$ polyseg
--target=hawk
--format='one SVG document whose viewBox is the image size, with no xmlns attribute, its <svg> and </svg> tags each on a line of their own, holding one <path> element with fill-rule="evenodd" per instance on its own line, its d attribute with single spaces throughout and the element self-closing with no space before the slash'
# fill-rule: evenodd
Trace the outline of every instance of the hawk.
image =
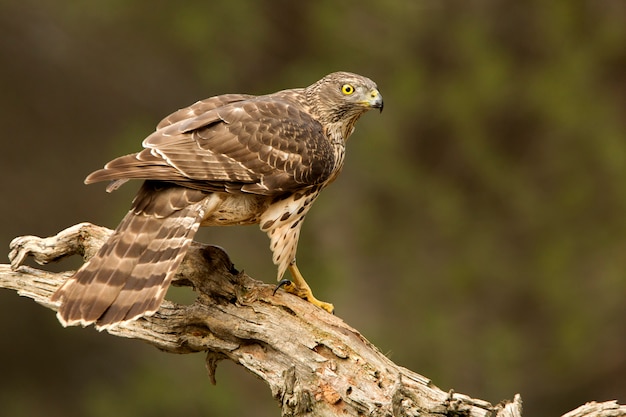
<svg viewBox="0 0 626 417">
<path fill-rule="evenodd" d="M 286 290 L 328 311 L 333 312 L 332 304 L 316 300 L 296 264 L 296 249 L 303 220 L 322 189 L 335 180 L 343 167 L 346 142 L 360 116 L 370 109 L 383 109 L 383 99 L 374 82 L 366 77 L 346 72 L 335 72 L 305 88 L 289 89 L 266 95 L 225 94 L 197 102 L 166 117 L 144 141 L 142 151 L 114 159 L 87 177 L 85 183 L 110 181 L 107 191 L 111 192 L 130 179 L 144 180 L 128 212 L 112 235 L 92 259 L 88 261 L 53 294 L 52 300 L 61 302 L 57 317 L 64 326 L 94 324 L 100 329 L 155 313 L 199 226 L 258 224 L 268 235 L 279 282 L 288 269 L 293 281 L 287 281 Z"/>
</svg>

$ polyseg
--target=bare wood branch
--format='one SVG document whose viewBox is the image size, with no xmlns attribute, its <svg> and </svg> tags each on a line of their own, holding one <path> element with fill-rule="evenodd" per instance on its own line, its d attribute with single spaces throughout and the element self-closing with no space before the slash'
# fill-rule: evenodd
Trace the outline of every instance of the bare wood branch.
<svg viewBox="0 0 626 417">
<path fill-rule="evenodd" d="M 626 405 L 620 405 L 615 401 L 607 401 L 601 403 L 591 402 L 581 406 L 576 409 L 565 414 L 561 417 L 620 417 L 626 415 Z"/>
<path fill-rule="evenodd" d="M 521 417 L 521 397 L 496 405 L 458 393 L 442 391 L 421 375 L 393 363 L 357 331 L 338 318 L 296 297 L 281 291 L 272 296 L 274 286 L 262 283 L 236 271 L 226 253 L 217 247 L 194 243 L 177 274 L 174 285 L 191 285 L 199 295 L 192 305 L 179 305 L 165 300 L 157 314 L 106 330 L 112 335 L 143 340 L 166 352 L 178 353 L 207 352 L 206 365 L 213 383 L 218 362 L 225 359 L 231 360 L 267 382 L 273 396 L 281 404 L 283 416 L 329 416 L 337 414 L 379 416 L 425 416 L 460 415 L 472 417 Z M 43 264 L 74 254 L 81 254 L 87 259 L 98 249 L 110 234 L 111 230 L 83 222 L 48 238 L 26 236 L 13 239 L 9 256 L 12 265 L 0 265 L 0 287 L 11 289 L 55 311 L 58 306 L 50 301 L 50 296 L 73 272 L 52 273 L 20 265 L 30 255 L 39 263 Z M 612 402 L 597 404 L 595 415 L 589 411 L 589 404 L 571 412 L 566 417 L 626 416 L 626 407 Z"/>
</svg>

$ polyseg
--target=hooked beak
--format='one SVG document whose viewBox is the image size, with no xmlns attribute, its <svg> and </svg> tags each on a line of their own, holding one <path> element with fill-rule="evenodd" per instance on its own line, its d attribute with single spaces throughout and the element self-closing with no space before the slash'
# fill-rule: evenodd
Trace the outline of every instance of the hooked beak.
<svg viewBox="0 0 626 417">
<path fill-rule="evenodd" d="M 382 96 L 379 91 L 375 88 L 374 87 L 367 95 L 368 98 L 366 102 L 369 107 L 379 109 L 380 113 L 382 113 L 384 104 Z"/>
</svg>

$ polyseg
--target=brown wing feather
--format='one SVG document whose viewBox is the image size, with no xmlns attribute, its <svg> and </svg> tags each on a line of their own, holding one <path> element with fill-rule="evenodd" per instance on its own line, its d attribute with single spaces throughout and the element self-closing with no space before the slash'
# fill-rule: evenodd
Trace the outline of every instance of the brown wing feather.
<svg viewBox="0 0 626 417">
<path fill-rule="evenodd" d="M 146 181 L 134 201 L 132 208 L 109 239 L 91 260 L 84 264 L 51 298 L 63 301 L 58 313 L 60 321 L 67 325 L 81 324 L 86 325 L 96 322 L 98 326 L 105 327 L 116 322 L 130 320 L 146 314 L 154 313 L 160 305 L 173 276 L 184 256 L 203 215 L 202 200 L 207 197 L 206 193 L 169 184 Z"/>
<path fill-rule="evenodd" d="M 159 122 L 156 129 L 158 130 L 162 128 L 183 120 L 189 119 L 230 103 L 255 98 L 251 95 L 241 94 L 223 94 L 225 95 L 216 96 L 203 100 L 198 101 L 190 106 L 181 109 L 169 115 Z"/>
<path fill-rule="evenodd" d="M 107 164 L 104 169 L 94 172 L 86 179 L 87 183 L 100 181 L 136 178 L 172 181 L 195 188 L 213 191 L 246 192 L 273 195 L 324 182 L 332 172 L 335 163 L 333 149 L 324 134 L 321 124 L 302 109 L 296 101 L 288 100 L 283 91 L 283 95 L 277 94 L 228 103 L 187 119 L 181 119 L 171 124 L 165 124 L 143 141 L 145 149 L 139 153 L 118 158 Z"/>
</svg>

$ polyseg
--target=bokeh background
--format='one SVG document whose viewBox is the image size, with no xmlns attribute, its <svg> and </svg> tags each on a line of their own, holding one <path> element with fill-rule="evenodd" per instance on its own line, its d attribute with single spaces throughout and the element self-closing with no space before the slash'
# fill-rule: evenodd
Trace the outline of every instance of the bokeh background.
<svg viewBox="0 0 626 417">
<path fill-rule="evenodd" d="M 135 151 L 162 117 L 197 100 L 226 92 L 264 93 L 309 84 L 335 70 L 355 71 L 376 80 L 385 99 L 385 113 L 364 115 L 350 141 L 346 166 L 340 179 L 322 195 L 307 218 L 300 243 L 299 264 L 319 297 L 334 303 L 338 314 L 398 363 L 431 378 L 437 386 L 496 402 L 521 392 L 527 416 L 557 416 L 591 400 L 626 400 L 626 5 L 623 0 L 552 1 L 434 0 L 287 1 L 146 1 L 1 0 L 0 5 L 0 117 L 2 149 L 0 156 L 0 244 L 6 251 L 11 238 L 29 233 L 46 237 L 83 220 L 114 227 L 127 210 L 138 183 L 106 195 L 103 185 L 84 186 L 82 178 L 114 157 Z M 265 384 L 230 363 L 219 365 L 216 386 L 210 386 L 201 355 L 171 356 L 142 343 L 101 334 L 92 329 L 62 329 L 50 311 L 5 289 L 0 292 L 0 416 L 275 416 L 280 413 Z M 266 237 L 255 227 L 205 229 L 197 239 L 226 247 L 237 267 L 270 283 L 275 275 Z M 48 268 L 58 270 L 78 267 L 76 258 Z"/>
</svg>

